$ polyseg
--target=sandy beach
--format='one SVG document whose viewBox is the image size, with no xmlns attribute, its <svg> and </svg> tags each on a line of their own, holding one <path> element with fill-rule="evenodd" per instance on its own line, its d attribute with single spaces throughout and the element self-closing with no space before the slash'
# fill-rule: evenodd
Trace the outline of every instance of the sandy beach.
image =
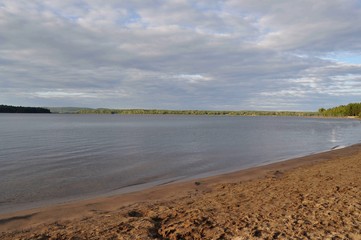
<svg viewBox="0 0 361 240">
<path fill-rule="evenodd" d="M 139 192 L 80 201 L 0 215 L 0 239 L 361 239 L 361 144 L 318 154 L 208 178 L 159 186 Z"/>
</svg>

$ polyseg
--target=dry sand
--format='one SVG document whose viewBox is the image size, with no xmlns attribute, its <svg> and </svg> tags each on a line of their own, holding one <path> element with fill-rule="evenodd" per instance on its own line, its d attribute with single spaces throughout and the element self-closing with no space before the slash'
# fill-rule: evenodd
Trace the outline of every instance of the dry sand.
<svg viewBox="0 0 361 240">
<path fill-rule="evenodd" d="M 346 148 L 228 174 L 189 182 L 165 185 L 139 192 L 117 196 L 88 200 L 19 212 L 0 216 L 0 239 L 201 239 L 361 239 L 361 144 Z"/>
</svg>

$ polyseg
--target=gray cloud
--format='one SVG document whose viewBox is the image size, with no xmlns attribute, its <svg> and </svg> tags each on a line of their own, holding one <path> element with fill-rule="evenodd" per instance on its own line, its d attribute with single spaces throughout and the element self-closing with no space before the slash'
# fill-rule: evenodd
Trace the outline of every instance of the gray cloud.
<svg viewBox="0 0 361 240">
<path fill-rule="evenodd" d="M 359 25 L 361 7 L 358 1 L 278 1 L 188 1 L 184 0 L 170 1 L 90 1 L 15 1 L 5 0 L 0 5 L 0 103 L 21 105 L 110 107 L 119 108 L 229 109 L 314 110 L 318 108 L 359 101 L 361 96 L 361 63 L 353 63 L 336 59 L 339 54 L 350 53 L 354 56 L 360 54 L 361 29 Z"/>
</svg>

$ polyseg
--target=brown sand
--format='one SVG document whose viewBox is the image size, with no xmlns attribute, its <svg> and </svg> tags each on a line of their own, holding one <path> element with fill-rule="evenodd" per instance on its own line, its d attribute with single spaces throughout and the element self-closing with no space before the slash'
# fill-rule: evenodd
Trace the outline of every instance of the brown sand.
<svg viewBox="0 0 361 240">
<path fill-rule="evenodd" d="M 282 162 L 229 174 L 183 183 L 170 184 L 135 193 L 83 201 L 13 213 L 0 216 L 0 239 L 361 239 L 361 144 L 350 147 Z"/>
</svg>

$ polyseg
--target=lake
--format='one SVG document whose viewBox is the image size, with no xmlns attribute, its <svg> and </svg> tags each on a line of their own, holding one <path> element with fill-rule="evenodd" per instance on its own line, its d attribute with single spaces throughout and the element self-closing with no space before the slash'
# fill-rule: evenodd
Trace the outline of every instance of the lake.
<svg viewBox="0 0 361 240">
<path fill-rule="evenodd" d="M 0 209 L 1 213 L 49 204 L 102 195 L 121 193 L 147 188 L 159 184 L 220 174 L 329 150 L 337 146 L 341 147 L 361 143 L 361 124 L 360 120 L 303 118 L 291 117 L 251 117 L 209 116 L 159 115 L 81 115 L 53 114 L 49 115 L 35 114 L 0 114 Z"/>
</svg>

